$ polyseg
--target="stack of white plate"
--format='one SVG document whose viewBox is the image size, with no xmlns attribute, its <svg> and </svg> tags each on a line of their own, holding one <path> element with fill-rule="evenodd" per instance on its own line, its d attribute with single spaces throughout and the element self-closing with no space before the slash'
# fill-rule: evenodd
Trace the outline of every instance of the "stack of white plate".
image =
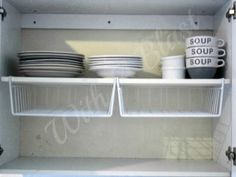
<svg viewBox="0 0 236 177">
<path fill-rule="evenodd" d="M 130 77 L 134 76 L 136 72 L 142 70 L 143 68 L 143 62 L 142 57 L 138 56 L 124 55 L 102 55 L 98 56 L 92 56 L 88 58 L 90 70 L 95 71 L 99 76 L 104 77 Z"/>
<path fill-rule="evenodd" d="M 26 76 L 37 77 L 75 77 L 82 73 L 84 69 L 84 55 L 80 54 L 70 53 L 66 52 L 44 51 L 24 51 L 19 53 L 18 52 L 19 61 L 20 59 L 19 65 L 19 69 L 22 74 Z"/>
</svg>

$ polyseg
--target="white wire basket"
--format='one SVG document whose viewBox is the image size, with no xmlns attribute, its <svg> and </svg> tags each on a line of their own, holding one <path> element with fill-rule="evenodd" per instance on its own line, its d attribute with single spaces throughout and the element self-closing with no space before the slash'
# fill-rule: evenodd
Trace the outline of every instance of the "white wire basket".
<svg viewBox="0 0 236 177">
<path fill-rule="evenodd" d="M 188 79 L 178 80 L 150 79 L 118 79 L 117 82 L 118 98 L 119 102 L 120 114 L 123 117 L 217 117 L 221 116 L 222 108 L 223 97 L 224 87 L 224 79 L 206 80 L 197 79 L 193 80 Z"/>
<path fill-rule="evenodd" d="M 9 86 L 11 107 L 12 114 L 16 116 L 29 116 L 70 117 L 111 117 L 113 112 L 113 108 L 115 96 L 116 83 L 116 79 L 100 79 L 60 78 L 28 78 L 24 77 L 20 78 L 14 77 L 8 77 Z"/>
</svg>

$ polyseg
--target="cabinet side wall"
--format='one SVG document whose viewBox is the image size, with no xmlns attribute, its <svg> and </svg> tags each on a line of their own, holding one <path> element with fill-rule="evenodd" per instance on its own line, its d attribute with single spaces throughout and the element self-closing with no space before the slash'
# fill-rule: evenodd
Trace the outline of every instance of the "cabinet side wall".
<svg viewBox="0 0 236 177">
<path fill-rule="evenodd" d="M 4 0 L 3 5 L 7 12 L 7 16 L 2 23 L 1 40 L 1 51 L 0 66 L 0 70 L 1 76 L 12 75 L 17 71 L 15 69 L 16 67 L 17 58 L 16 60 L 16 54 L 20 49 L 21 36 L 20 21 L 20 15 L 16 9 L 9 4 Z M 4 150 L 3 156 L 0 156 L 0 165 L 1 165 L 16 158 L 19 154 L 19 131 L 20 127 L 19 120 L 12 116 L 10 111 L 9 94 L 9 89 L 5 83 L 0 82 L 0 113 L 0 143 Z"/>
<path fill-rule="evenodd" d="M 214 120 L 213 137 L 213 158 L 219 163 L 229 169 L 231 169 L 231 161 L 230 163 L 225 155 L 225 153 L 226 149 L 231 145 L 231 141 L 232 123 L 231 104 L 232 106 L 231 94 L 231 90 L 230 86 L 229 86 L 225 88 L 225 92 L 223 108 L 223 113 L 220 119 L 216 119 Z M 231 1 L 229 1 L 215 16 L 214 20 L 215 24 L 215 32 L 214 32 L 217 37 L 225 40 L 226 42 L 225 48 L 227 52 L 227 57 L 225 57 L 226 65 L 223 69 L 224 69 L 224 73 L 225 77 L 230 79 L 232 78 L 231 73 L 232 75 L 232 23 L 228 23 L 230 22 L 225 18 L 225 15 L 227 11 L 231 5 Z"/>
<path fill-rule="evenodd" d="M 65 157 L 119 157 L 142 158 L 181 159 L 212 159 L 212 119 L 194 119 L 192 118 L 164 119 L 159 118 L 155 119 L 136 118 L 132 119 L 119 118 L 118 106 L 116 101 L 113 118 L 107 119 L 81 119 L 25 118 L 21 119 L 21 156 L 42 156 Z M 160 57 L 170 55 L 176 55 L 183 54 L 185 49 L 184 41 L 186 37 L 199 34 L 207 34 L 212 35 L 212 31 L 133 31 L 111 30 L 34 30 L 26 29 L 22 31 L 22 44 L 23 50 L 57 50 L 77 52 L 85 54 L 86 56 L 108 54 L 123 54 L 140 55 L 144 57 L 144 68 L 147 73 L 156 77 L 161 77 L 160 64 Z"/>
</svg>

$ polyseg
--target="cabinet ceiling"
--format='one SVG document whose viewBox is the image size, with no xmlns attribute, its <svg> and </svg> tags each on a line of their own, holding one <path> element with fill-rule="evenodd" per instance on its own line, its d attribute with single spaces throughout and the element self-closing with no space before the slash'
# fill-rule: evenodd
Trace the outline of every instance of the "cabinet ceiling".
<svg viewBox="0 0 236 177">
<path fill-rule="evenodd" d="M 185 15 L 189 14 L 200 15 L 212 15 L 216 13 L 218 9 L 224 5 L 228 0 L 163 0 L 102 0 L 6 0 L 18 9 L 21 13 L 37 13 L 42 14 L 46 13 L 57 14 L 57 13 L 64 14 L 107 14 L 142 15 Z"/>
</svg>

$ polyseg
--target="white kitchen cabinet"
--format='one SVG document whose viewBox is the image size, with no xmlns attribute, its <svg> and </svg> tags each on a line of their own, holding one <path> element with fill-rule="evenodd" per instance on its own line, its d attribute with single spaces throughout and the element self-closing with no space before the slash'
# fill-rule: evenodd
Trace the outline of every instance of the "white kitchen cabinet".
<svg viewBox="0 0 236 177">
<path fill-rule="evenodd" d="M 164 1 L 156 0 L 145 1 L 141 0 L 129 1 L 99 0 L 40 0 L 36 1 L 26 0 L 3 0 L 2 5 L 7 10 L 7 16 L 0 22 L 1 36 L 1 59 L 0 69 L 2 80 L 0 87 L 0 146 L 4 150 L 0 157 L 0 176 L 143 176 L 181 176 L 224 177 L 235 176 L 235 168 L 225 155 L 228 146 L 235 147 L 235 92 L 235 64 L 233 58 L 235 58 L 235 20 L 232 16 L 229 21 L 225 16 L 229 8 L 233 8 L 233 1 L 227 0 L 168 0 Z M 16 53 L 22 50 L 60 50 L 82 52 L 85 56 L 103 54 L 132 54 L 143 55 L 145 59 L 145 70 L 159 77 L 158 62 L 160 56 L 175 54 L 181 54 L 184 50 L 184 39 L 189 36 L 197 34 L 214 35 L 225 40 L 227 52 L 225 72 L 220 75 L 223 79 L 169 81 L 153 78 L 120 79 L 114 78 L 108 79 L 96 78 L 54 79 L 17 77 L 17 62 Z M 53 89 L 47 97 L 44 92 L 48 85 L 52 85 L 58 90 L 58 83 L 68 89 L 68 98 L 75 99 L 74 93 L 86 97 L 86 85 L 95 84 L 100 86 L 109 85 L 109 88 L 100 89 L 108 95 L 106 103 L 102 110 L 98 105 L 96 112 L 85 111 L 76 112 L 64 110 L 65 104 L 70 104 L 70 99 L 65 100 L 64 94 L 58 94 L 58 99 L 50 99 L 53 93 Z M 36 84 L 31 87 L 34 96 L 38 100 L 48 98 L 51 105 L 37 109 L 37 102 L 27 101 L 27 92 L 31 90 L 26 86 L 30 83 Z M 168 91 L 173 94 L 172 105 L 163 108 L 163 103 L 168 102 L 163 97 Z M 205 104 L 212 109 L 201 111 L 203 98 L 210 100 L 214 104 Z M 194 90 L 193 97 L 188 97 L 192 87 L 196 86 L 202 91 Z M 194 108 L 191 104 L 195 100 L 201 106 Z M 154 111 L 159 105 L 162 109 L 163 114 Z M 92 119 L 92 117 L 111 117 L 108 119 Z M 60 109 L 53 110 L 51 106 L 57 104 Z M 209 92 L 207 98 L 208 88 L 214 86 L 214 90 Z M 73 118 L 73 115 L 86 115 L 79 118 Z M 161 84 L 162 88 L 152 89 Z M 38 92 L 38 85 L 43 88 Z M 140 105 L 138 99 L 144 102 Z M 149 116 L 156 119 L 147 119 Z M 161 97 L 162 101 L 158 102 Z"/>
</svg>

